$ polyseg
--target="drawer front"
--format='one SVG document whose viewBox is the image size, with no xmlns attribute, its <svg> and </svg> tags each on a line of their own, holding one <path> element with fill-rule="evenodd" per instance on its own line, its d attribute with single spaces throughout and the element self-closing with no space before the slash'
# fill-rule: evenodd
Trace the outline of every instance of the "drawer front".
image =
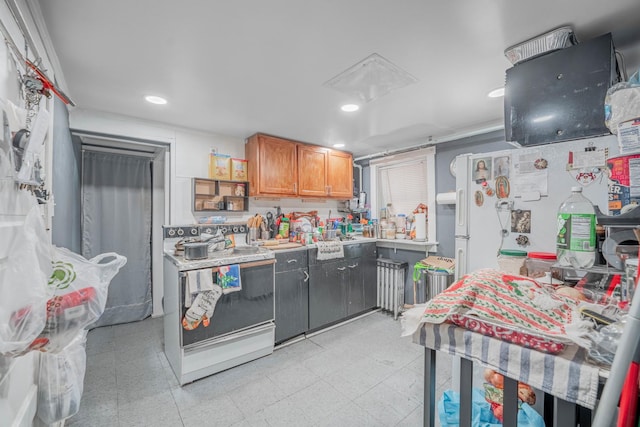
<svg viewBox="0 0 640 427">
<path fill-rule="evenodd" d="M 361 243 L 355 243 L 351 244 L 345 244 L 343 245 L 344 253 L 345 258 L 351 259 L 352 258 L 358 258 L 362 256 L 363 250 L 363 244 Z"/>
<path fill-rule="evenodd" d="M 281 253 L 276 252 L 276 273 L 285 271 L 289 271 L 308 267 L 308 255 L 307 257 L 308 250 L 304 249 L 305 250 L 298 250 Z"/>
</svg>

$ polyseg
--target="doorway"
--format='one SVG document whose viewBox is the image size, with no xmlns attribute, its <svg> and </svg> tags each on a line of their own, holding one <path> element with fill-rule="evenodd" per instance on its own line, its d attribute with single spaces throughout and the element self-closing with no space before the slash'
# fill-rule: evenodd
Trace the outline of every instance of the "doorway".
<svg viewBox="0 0 640 427">
<path fill-rule="evenodd" d="M 165 223 L 165 208 L 168 204 L 168 191 L 165 192 L 165 179 L 168 175 L 169 157 L 169 145 L 146 141 L 135 141 L 113 137 L 74 133 L 81 140 L 82 160 L 81 184 L 82 254 L 89 259 L 101 253 L 116 252 L 127 257 L 128 262 L 110 284 L 106 308 L 103 315 L 94 326 L 103 326 L 140 320 L 151 315 L 162 315 L 162 264 L 163 250 L 161 225 Z"/>
</svg>

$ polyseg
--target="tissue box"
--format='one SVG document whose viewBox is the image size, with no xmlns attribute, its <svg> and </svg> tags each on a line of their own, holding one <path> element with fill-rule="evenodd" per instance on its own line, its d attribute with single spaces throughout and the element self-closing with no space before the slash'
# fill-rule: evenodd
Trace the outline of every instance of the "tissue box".
<svg viewBox="0 0 640 427">
<path fill-rule="evenodd" d="M 211 154 L 209 160 L 209 178 L 219 180 L 231 180 L 231 160 L 230 156 L 218 155 L 220 154 L 215 155 Z"/>
</svg>

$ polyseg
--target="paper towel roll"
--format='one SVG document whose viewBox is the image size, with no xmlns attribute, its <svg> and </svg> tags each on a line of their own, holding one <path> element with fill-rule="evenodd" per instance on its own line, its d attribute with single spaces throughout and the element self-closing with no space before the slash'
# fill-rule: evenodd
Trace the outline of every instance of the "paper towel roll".
<svg viewBox="0 0 640 427">
<path fill-rule="evenodd" d="M 452 191 L 453 192 L 439 193 L 436 196 L 436 203 L 441 205 L 444 204 L 456 204 L 456 193 Z"/>
<path fill-rule="evenodd" d="M 416 230 L 415 239 L 417 241 L 426 241 L 426 236 L 427 231 L 426 229 L 427 225 L 426 218 L 426 213 L 418 213 L 414 215 L 415 219 L 415 232 Z"/>
</svg>

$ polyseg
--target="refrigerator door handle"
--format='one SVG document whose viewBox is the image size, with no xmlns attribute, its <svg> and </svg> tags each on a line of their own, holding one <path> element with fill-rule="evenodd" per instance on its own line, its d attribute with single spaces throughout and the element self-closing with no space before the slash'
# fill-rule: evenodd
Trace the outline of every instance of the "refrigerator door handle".
<svg viewBox="0 0 640 427">
<path fill-rule="evenodd" d="M 459 188 L 457 191 L 456 211 L 457 213 L 457 222 L 459 226 L 464 226 L 466 217 L 466 202 L 464 198 L 465 193 L 463 188 Z"/>
<path fill-rule="evenodd" d="M 466 274 L 466 267 L 465 250 L 462 248 L 458 248 L 456 252 L 455 263 L 455 280 L 459 280 L 462 276 Z"/>
</svg>

